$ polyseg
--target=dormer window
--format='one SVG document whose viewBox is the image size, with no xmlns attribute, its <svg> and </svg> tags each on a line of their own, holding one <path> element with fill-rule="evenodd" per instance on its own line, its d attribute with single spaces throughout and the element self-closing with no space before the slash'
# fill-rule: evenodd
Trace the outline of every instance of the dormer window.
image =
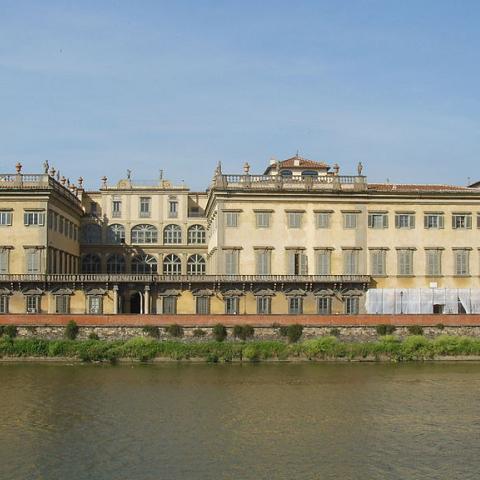
<svg viewBox="0 0 480 480">
<path fill-rule="evenodd" d="M 306 170 L 302 171 L 302 177 L 318 177 L 318 172 L 313 170 Z"/>
<path fill-rule="evenodd" d="M 284 177 L 291 177 L 292 175 L 292 171 L 290 170 L 282 170 L 280 173 L 281 176 Z"/>
</svg>

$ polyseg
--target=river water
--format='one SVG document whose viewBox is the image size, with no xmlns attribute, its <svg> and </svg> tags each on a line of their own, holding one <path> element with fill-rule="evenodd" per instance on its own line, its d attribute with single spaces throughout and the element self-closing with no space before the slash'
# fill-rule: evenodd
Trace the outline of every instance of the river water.
<svg viewBox="0 0 480 480">
<path fill-rule="evenodd" d="M 414 363 L 408 364 L 282 364 L 236 365 L 176 364 L 121 366 L 38 364 L 0 364 L 0 479 L 130 480 L 163 479 L 480 479 L 480 363 Z"/>
</svg>

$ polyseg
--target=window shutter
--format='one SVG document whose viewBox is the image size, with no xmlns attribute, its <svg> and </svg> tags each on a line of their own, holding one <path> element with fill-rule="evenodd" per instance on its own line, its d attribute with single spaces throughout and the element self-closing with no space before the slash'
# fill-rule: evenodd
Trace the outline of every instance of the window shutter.
<svg viewBox="0 0 480 480">
<path fill-rule="evenodd" d="M 454 215 L 452 215 L 452 229 L 456 229 L 456 223 L 455 225 L 456 216 Z"/>
<path fill-rule="evenodd" d="M 424 218 L 424 228 L 427 229 L 428 229 L 428 215 L 425 215 Z"/>
<path fill-rule="evenodd" d="M 288 254 L 288 274 L 290 275 L 294 275 L 295 273 L 295 254 L 293 251 L 289 251 Z"/>
<path fill-rule="evenodd" d="M 411 229 L 414 229 L 415 227 L 415 215 L 412 215 L 409 217 L 410 225 L 409 225 Z"/>
<path fill-rule="evenodd" d="M 383 215 L 383 228 L 388 228 L 388 215 Z"/>
<path fill-rule="evenodd" d="M 444 227 L 444 217 L 443 215 L 439 215 L 439 228 L 443 229 Z"/>
<path fill-rule="evenodd" d="M 472 227 L 472 219 L 471 215 L 466 215 L 466 227 L 467 229 L 471 229 Z"/>
<path fill-rule="evenodd" d="M 395 215 L 395 228 L 399 228 L 400 226 L 400 219 L 399 215 Z"/>
<path fill-rule="evenodd" d="M 373 215 L 369 214 L 368 217 L 368 226 L 369 228 L 373 228 Z"/>
<path fill-rule="evenodd" d="M 301 253 L 300 256 L 300 275 L 307 275 L 308 269 L 308 264 L 307 266 L 308 260 L 308 258 L 306 254 Z"/>
<path fill-rule="evenodd" d="M 0 250 L 0 273 L 8 273 L 8 252 L 5 250 Z"/>
</svg>

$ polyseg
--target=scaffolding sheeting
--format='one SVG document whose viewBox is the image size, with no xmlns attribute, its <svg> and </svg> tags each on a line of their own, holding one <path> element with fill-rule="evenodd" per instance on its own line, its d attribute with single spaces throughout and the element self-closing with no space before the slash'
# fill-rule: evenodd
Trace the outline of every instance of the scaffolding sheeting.
<svg viewBox="0 0 480 480">
<path fill-rule="evenodd" d="M 480 313 L 480 289 L 460 289 L 438 288 L 426 288 L 422 289 L 371 289 L 366 292 L 366 312 L 372 314 L 423 314 L 442 313 L 448 314 L 467 313 Z"/>
</svg>

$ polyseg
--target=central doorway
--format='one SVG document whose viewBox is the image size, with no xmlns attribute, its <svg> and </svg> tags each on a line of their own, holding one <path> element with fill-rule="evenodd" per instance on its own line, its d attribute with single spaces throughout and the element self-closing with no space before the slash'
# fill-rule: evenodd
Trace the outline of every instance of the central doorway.
<svg viewBox="0 0 480 480">
<path fill-rule="evenodd" d="M 133 292 L 130 296 L 130 313 L 135 314 L 140 314 L 141 312 L 141 296 L 140 292 Z"/>
</svg>

